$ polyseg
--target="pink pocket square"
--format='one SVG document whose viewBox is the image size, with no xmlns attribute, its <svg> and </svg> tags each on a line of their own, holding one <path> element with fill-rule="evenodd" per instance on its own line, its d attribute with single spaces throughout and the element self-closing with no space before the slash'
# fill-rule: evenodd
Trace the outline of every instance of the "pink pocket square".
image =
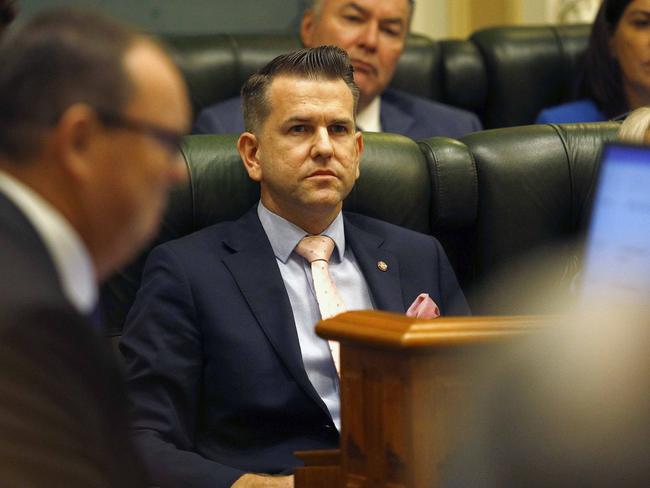
<svg viewBox="0 0 650 488">
<path fill-rule="evenodd" d="M 421 293 L 414 301 L 408 309 L 405 316 L 426 319 L 433 319 L 440 316 L 439 306 L 425 293 Z"/>
</svg>

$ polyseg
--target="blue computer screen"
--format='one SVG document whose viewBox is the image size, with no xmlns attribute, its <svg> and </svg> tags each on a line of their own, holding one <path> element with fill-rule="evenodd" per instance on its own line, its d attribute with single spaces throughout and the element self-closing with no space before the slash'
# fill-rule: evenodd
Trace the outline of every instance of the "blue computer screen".
<svg viewBox="0 0 650 488">
<path fill-rule="evenodd" d="M 650 147 L 616 144 L 607 144 L 602 152 L 600 172 L 592 212 L 583 270 L 582 285 L 582 295 L 590 299 L 606 297 L 616 297 L 626 301 L 650 298 Z"/>
</svg>

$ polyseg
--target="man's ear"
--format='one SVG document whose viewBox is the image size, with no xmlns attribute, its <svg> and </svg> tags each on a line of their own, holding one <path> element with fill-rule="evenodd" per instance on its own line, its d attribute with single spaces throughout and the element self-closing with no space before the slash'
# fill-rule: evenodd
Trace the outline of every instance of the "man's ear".
<svg viewBox="0 0 650 488">
<path fill-rule="evenodd" d="M 239 137 L 237 144 L 237 148 L 245 168 L 250 178 L 255 181 L 260 182 L 262 178 L 262 169 L 259 158 L 259 153 L 260 153 L 258 141 L 256 136 L 249 132 L 244 132 Z"/>
<path fill-rule="evenodd" d="M 92 171 L 92 162 L 96 160 L 93 155 L 97 149 L 96 145 L 99 128 L 99 123 L 95 111 L 86 104 L 79 103 L 71 106 L 64 111 L 52 132 L 50 149 L 55 152 L 57 158 L 62 161 L 67 171 L 76 178 L 83 179 Z"/>
<path fill-rule="evenodd" d="M 358 179 L 360 175 L 360 163 L 364 150 L 364 143 L 363 139 L 362 132 L 357 130 L 355 134 L 355 141 L 357 156 L 357 162 L 356 179 Z"/>
<path fill-rule="evenodd" d="M 314 26 L 315 14 L 313 9 L 307 9 L 304 13 L 301 22 L 300 35 L 302 43 L 306 47 L 314 47 L 312 43 L 312 35 Z"/>
</svg>

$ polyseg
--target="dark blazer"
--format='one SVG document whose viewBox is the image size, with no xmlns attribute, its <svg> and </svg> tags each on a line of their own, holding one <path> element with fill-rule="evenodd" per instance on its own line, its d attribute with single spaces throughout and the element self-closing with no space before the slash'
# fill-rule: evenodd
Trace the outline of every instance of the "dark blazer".
<svg viewBox="0 0 650 488">
<path fill-rule="evenodd" d="M 455 138 L 482 129 L 481 123 L 475 114 L 461 109 L 392 89 L 388 89 L 382 94 L 380 118 L 383 131 L 400 134 L 416 140 L 436 136 L 443 136 Z M 194 125 L 193 132 L 200 134 L 219 134 L 234 133 L 238 134 L 244 131 L 244 127 L 240 97 L 235 97 L 203 109 L 200 113 Z"/>
<path fill-rule="evenodd" d="M 72 307 L 63 294 L 54 265 L 36 231 L 16 206 L 0 193 L 0 330 L 0 485 L 22 487 L 130 487 L 143 486 L 141 468 L 129 437 L 125 392 L 120 374 L 99 333 Z"/>
<path fill-rule="evenodd" d="M 254 208 L 237 221 L 217 224 L 183 238 L 159 246 L 149 255 L 136 301 L 128 317 L 121 345 L 126 361 L 128 382 L 136 410 L 135 437 L 148 469 L 151 482 L 163 487 L 227 487 L 244 472 L 289 473 L 300 462 L 292 455 L 295 450 L 335 448 L 340 438 L 326 407 L 308 379 L 303 363 L 289 299 L 272 249 Z M 468 314 L 468 307 L 440 244 L 434 238 L 356 214 L 344 214 L 345 237 L 356 257 L 378 309 L 403 313 L 419 293 L 428 292 L 440 307 L 443 314 Z M 379 260 L 389 264 L 386 273 L 378 269 Z"/>
</svg>

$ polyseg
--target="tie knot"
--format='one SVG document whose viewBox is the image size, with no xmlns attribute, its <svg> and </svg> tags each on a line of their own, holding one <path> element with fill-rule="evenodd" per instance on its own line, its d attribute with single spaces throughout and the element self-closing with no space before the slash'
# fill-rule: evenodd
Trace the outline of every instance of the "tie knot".
<svg viewBox="0 0 650 488">
<path fill-rule="evenodd" d="M 296 247 L 296 252 L 310 263 L 319 260 L 329 261 L 331 255 L 335 246 L 335 242 L 330 237 L 318 235 L 320 236 L 306 236 L 300 241 Z"/>
</svg>

